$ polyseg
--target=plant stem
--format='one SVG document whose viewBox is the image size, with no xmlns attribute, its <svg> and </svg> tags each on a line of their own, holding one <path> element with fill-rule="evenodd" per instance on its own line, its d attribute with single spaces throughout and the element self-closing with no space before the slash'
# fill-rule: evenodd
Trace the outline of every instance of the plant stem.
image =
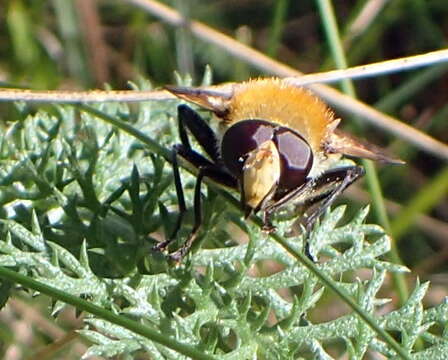
<svg viewBox="0 0 448 360">
<path fill-rule="evenodd" d="M 44 284 L 10 269 L 0 266 L 0 277 L 10 281 L 18 283 L 25 287 L 47 295 L 52 298 L 74 306 L 79 310 L 88 312 L 112 323 L 123 327 L 152 341 L 154 341 L 193 359 L 206 360 L 216 359 L 214 356 L 208 355 L 190 345 L 179 342 L 147 326 L 143 325 L 136 321 L 132 320 L 125 316 L 119 315 L 72 295 L 48 285 Z"/>
<path fill-rule="evenodd" d="M 332 279 L 323 272 L 318 269 L 314 263 L 303 254 L 292 248 L 284 238 L 276 234 L 271 234 L 271 237 L 274 239 L 283 247 L 295 258 L 301 263 L 317 277 L 325 287 L 329 288 L 332 291 L 348 305 L 349 305 L 354 312 L 369 325 L 369 327 L 373 330 L 403 359 L 410 360 L 411 358 L 409 354 L 401 347 L 399 343 L 394 340 L 375 320 L 372 316 L 359 306 L 346 291 L 336 285 Z"/>
<path fill-rule="evenodd" d="M 425 212 L 432 208 L 437 203 L 440 201 L 441 197 L 445 196 L 448 190 L 448 167 L 445 167 L 439 174 L 419 192 L 416 194 L 408 205 L 402 209 L 395 219 L 391 227 L 392 231 L 398 242 L 398 240 L 403 234 L 414 222 L 417 215 Z"/>
<path fill-rule="evenodd" d="M 277 54 L 278 48 L 281 42 L 281 37 L 284 26 L 284 24 L 287 8 L 288 10 L 289 0 L 278 0 L 275 4 L 275 8 L 272 21 L 268 42 L 267 54 L 271 57 L 275 58 Z"/>
<path fill-rule="evenodd" d="M 334 13 L 330 0 L 317 0 L 326 34 L 329 41 L 331 51 L 336 63 L 336 65 L 339 69 L 348 67 L 344 51 L 339 34 L 339 32 Z M 373 209 L 377 217 L 378 221 L 387 232 L 391 234 L 390 224 L 385 207 L 384 200 L 381 189 L 376 170 L 372 162 L 367 160 L 363 160 L 363 164 L 366 170 L 366 175 L 368 187 L 372 197 Z M 400 305 L 404 304 L 409 295 L 409 293 L 406 282 L 402 274 L 398 274 L 394 273 L 392 276 L 399 296 Z M 342 82 L 343 92 L 356 99 L 356 92 L 351 80 L 347 79 Z M 393 238 L 391 238 L 392 244 L 390 254 L 390 260 L 401 265 L 402 263 Z"/>
</svg>

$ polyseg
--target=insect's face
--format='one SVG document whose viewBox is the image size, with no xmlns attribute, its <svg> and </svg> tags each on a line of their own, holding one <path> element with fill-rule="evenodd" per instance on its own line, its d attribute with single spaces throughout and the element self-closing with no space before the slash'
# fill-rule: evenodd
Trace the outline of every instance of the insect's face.
<svg viewBox="0 0 448 360">
<path fill-rule="evenodd" d="M 244 120 L 234 124 L 224 133 L 221 145 L 221 153 L 226 168 L 240 181 L 244 195 L 244 203 L 254 209 L 259 208 L 261 203 L 269 197 L 275 199 L 288 192 L 303 185 L 313 165 L 313 153 L 311 147 L 303 137 L 292 129 L 262 120 Z"/>
</svg>

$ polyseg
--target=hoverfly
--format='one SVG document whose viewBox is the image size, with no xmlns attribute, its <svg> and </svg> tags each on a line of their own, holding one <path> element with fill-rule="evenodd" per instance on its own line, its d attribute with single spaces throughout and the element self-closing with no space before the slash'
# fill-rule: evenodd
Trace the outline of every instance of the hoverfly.
<svg viewBox="0 0 448 360">
<path fill-rule="evenodd" d="M 263 213 L 264 231 L 274 231 L 270 215 L 290 202 L 298 203 L 304 209 L 303 222 L 306 233 L 310 231 L 316 221 L 345 189 L 364 174 L 364 169 L 359 165 L 335 167 L 342 155 L 357 157 L 392 163 L 400 163 L 372 145 L 367 145 L 336 129 L 340 121 L 324 102 L 307 89 L 294 86 L 278 78 L 252 80 L 234 85 L 230 95 L 225 96 L 216 92 L 195 88 L 167 86 L 166 90 L 181 98 L 213 112 L 219 121 L 219 132 L 215 133 L 199 114 L 186 105 L 178 105 L 179 132 L 181 143 L 173 147 L 174 175 L 180 210 L 179 220 L 172 236 L 158 245 L 157 249 L 164 249 L 175 236 L 181 224 L 182 216 L 186 209 L 177 162 L 178 155 L 198 169 L 194 200 L 195 222 L 192 232 L 183 246 L 170 256 L 175 260 L 180 260 L 189 250 L 201 225 L 201 213 L 200 194 L 203 178 L 207 177 L 218 183 L 240 191 L 241 203 L 246 217 L 254 213 Z M 196 139 L 206 154 L 202 155 L 191 147 L 187 131 Z"/>
</svg>

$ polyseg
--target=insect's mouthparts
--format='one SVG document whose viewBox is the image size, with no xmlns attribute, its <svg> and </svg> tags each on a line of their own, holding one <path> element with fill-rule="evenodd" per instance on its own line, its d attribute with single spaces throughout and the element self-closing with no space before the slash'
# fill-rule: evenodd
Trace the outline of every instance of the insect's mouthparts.
<svg viewBox="0 0 448 360">
<path fill-rule="evenodd" d="M 244 193 L 244 203 L 255 209 L 272 193 L 272 189 L 277 186 L 279 181 L 281 172 L 280 161 L 280 156 L 276 146 L 273 141 L 266 141 L 250 153 L 243 167 L 243 174 L 242 178 Z"/>
</svg>

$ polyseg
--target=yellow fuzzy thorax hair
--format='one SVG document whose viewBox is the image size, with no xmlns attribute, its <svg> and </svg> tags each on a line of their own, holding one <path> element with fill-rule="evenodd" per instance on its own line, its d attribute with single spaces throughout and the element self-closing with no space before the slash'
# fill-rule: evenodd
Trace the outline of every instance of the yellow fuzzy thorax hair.
<svg viewBox="0 0 448 360">
<path fill-rule="evenodd" d="M 229 125 L 239 121 L 251 119 L 261 119 L 287 127 L 296 131 L 306 139 L 314 151 L 319 151 L 326 139 L 331 124 L 334 120 L 333 112 L 318 98 L 307 89 L 295 87 L 279 79 L 257 79 L 243 83 L 236 87 L 228 106 L 228 112 L 224 120 Z"/>
</svg>

